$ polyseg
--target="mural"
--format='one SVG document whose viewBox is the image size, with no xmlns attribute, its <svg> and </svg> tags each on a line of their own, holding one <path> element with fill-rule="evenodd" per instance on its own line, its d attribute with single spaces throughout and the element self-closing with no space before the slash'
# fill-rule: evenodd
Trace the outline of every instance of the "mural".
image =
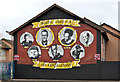
<svg viewBox="0 0 120 82">
<path fill-rule="evenodd" d="M 20 38 L 20 42 L 23 47 L 26 48 L 27 48 L 33 43 L 34 39 L 31 33 L 27 32 L 26 32 L 22 34 Z"/>
<path fill-rule="evenodd" d="M 39 22 L 32 22 L 33 26 L 28 28 L 25 30 L 26 32 L 24 32 L 24 30 L 20 33 L 18 33 L 18 37 L 20 37 L 20 46 L 23 46 L 23 49 L 18 48 L 18 54 L 25 54 L 24 57 L 26 57 L 27 61 L 29 60 L 31 66 L 32 63 L 33 67 L 45 68 L 50 69 L 66 69 L 76 67 L 80 67 L 80 64 L 96 63 L 97 60 L 94 59 L 94 55 L 96 54 L 96 44 L 93 39 L 97 38 L 93 36 L 96 36 L 97 32 L 93 29 L 92 28 L 88 30 L 87 29 L 85 30 L 86 27 L 81 26 L 79 23 L 80 22 L 79 20 L 67 19 L 54 19 L 50 20 L 42 20 Z M 22 56 L 20 56 L 20 61 L 22 60 Z M 87 53 L 91 50 L 91 54 Z M 29 31 L 28 33 L 27 30 Z M 35 37 L 35 41 L 34 39 Z M 32 33 L 29 33 L 30 32 Z M 92 44 L 94 45 L 91 45 Z"/>
</svg>

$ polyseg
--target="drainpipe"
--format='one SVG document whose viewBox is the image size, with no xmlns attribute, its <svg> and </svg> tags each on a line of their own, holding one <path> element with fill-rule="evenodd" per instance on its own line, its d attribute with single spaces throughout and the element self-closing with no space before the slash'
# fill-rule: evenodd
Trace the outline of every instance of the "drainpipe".
<svg viewBox="0 0 120 82">
<path fill-rule="evenodd" d="M 11 45 L 11 80 L 13 77 L 13 45 Z M 11 39 L 13 42 L 13 36 L 11 34 Z"/>
<path fill-rule="evenodd" d="M 106 45 L 105 40 L 106 39 L 102 38 L 102 44 L 103 48 L 101 48 L 103 52 L 101 53 L 103 54 L 102 57 L 102 61 L 105 61 L 106 59 Z"/>
</svg>

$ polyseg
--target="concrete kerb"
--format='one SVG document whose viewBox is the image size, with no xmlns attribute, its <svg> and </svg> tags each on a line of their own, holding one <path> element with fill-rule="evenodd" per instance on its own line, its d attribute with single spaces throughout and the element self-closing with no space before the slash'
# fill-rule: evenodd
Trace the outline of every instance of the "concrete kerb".
<svg viewBox="0 0 120 82">
<path fill-rule="evenodd" d="M 11 79 L 13 80 L 3 81 L 1 82 L 118 82 L 120 81 L 115 81 L 107 80 L 109 81 L 105 80 L 52 80 L 38 79 Z"/>
</svg>

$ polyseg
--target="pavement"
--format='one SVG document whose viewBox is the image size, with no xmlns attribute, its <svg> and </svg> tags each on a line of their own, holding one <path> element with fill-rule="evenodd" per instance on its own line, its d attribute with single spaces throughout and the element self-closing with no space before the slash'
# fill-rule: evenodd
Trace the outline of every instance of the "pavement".
<svg viewBox="0 0 120 82">
<path fill-rule="evenodd" d="M 112 81 L 108 80 L 110 81 L 104 80 L 51 80 L 37 79 L 11 79 L 13 80 L 0 81 L 1 82 L 120 82 L 120 81 Z"/>
</svg>

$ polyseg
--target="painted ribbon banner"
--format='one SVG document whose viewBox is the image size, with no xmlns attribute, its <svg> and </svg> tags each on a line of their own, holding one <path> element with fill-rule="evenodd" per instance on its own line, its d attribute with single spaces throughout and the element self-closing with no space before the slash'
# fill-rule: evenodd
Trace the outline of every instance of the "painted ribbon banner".
<svg viewBox="0 0 120 82">
<path fill-rule="evenodd" d="M 33 25 L 32 29 L 33 28 L 39 28 L 52 25 L 62 25 L 75 26 L 80 27 L 79 23 L 80 21 L 80 20 L 66 19 L 53 19 L 51 20 L 43 20 L 39 22 L 36 22 L 32 23 Z"/>
<path fill-rule="evenodd" d="M 63 63 L 53 63 L 45 62 L 37 61 L 33 61 L 34 64 L 33 67 L 38 67 L 42 68 L 55 69 L 66 69 L 74 67 L 80 67 L 79 62 L 81 61 L 79 60 L 75 61 L 74 61 Z"/>
</svg>

